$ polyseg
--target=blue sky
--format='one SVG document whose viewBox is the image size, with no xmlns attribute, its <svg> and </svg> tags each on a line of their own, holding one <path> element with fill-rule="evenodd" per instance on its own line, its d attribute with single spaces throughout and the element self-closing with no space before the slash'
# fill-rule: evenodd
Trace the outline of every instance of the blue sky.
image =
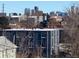
<svg viewBox="0 0 79 59">
<path fill-rule="evenodd" d="M 5 12 L 10 13 L 11 12 L 15 12 L 20 13 L 18 12 L 23 13 L 25 8 L 28 8 L 33 9 L 35 7 L 33 6 L 38 6 L 40 10 L 43 10 L 44 12 L 57 11 L 65 11 L 67 9 L 65 8 L 69 8 L 71 5 L 76 4 L 78 4 L 79 2 L 77 1 L 0 1 L 0 13 L 2 10 L 2 6 L 3 2 L 5 5 Z"/>
</svg>

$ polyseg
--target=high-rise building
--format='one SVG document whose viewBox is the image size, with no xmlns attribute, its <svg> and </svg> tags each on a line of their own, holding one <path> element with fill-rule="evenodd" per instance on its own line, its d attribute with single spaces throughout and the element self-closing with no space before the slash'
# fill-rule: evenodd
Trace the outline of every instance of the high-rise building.
<svg viewBox="0 0 79 59">
<path fill-rule="evenodd" d="M 34 7 L 35 12 L 39 12 L 37 11 L 39 10 L 37 6 Z"/>
<path fill-rule="evenodd" d="M 31 15 L 34 15 L 34 9 L 31 10 Z"/>
<path fill-rule="evenodd" d="M 24 15 L 30 15 L 30 9 L 29 8 L 25 8 L 24 13 Z"/>
</svg>

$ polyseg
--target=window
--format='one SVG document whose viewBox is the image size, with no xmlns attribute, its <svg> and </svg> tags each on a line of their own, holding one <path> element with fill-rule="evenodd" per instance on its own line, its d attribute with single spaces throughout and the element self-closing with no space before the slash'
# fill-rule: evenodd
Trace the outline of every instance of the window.
<svg viewBox="0 0 79 59">
<path fill-rule="evenodd" d="M 45 38 L 41 39 L 41 41 L 42 47 L 46 47 L 47 43 L 47 42 L 46 38 Z"/>
<path fill-rule="evenodd" d="M 41 31 L 41 37 L 44 38 L 47 36 L 47 33 L 43 31 L 42 33 Z"/>
</svg>

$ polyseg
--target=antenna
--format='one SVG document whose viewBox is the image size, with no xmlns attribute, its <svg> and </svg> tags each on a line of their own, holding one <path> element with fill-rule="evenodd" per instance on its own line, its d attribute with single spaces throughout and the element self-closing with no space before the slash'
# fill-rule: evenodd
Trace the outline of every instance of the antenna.
<svg viewBox="0 0 79 59">
<path fill-rule="evenodd" d="M 2 13 L 4 13 L 4 2 L 2 5 Z"/>
</svg>

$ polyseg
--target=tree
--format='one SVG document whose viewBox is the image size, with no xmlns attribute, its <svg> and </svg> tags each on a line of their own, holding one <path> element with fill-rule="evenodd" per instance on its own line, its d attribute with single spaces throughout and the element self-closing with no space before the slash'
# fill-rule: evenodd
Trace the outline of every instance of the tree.
<svg viewBox="0 0 79 59">
<path fill-rule="evenodd" d="M 51 18 L 53 19 L 49 19 L 48 26 L 48 28 L 61 28 L 62 26 L 61 27 L 61 22 L 56 21 L 56 18 Z"/>
<path fill-rule="evenodd" d="M 48 23 L 45 19 L 42 23 L 41 21 L 39 25 L 38 23 L 38 27 L 41 28 L 46 28 Z"/>
<path fill-rule="evenodd" d="M 3 16 L 1 17 L 0 18 L 0 28 L 5 29 L 5 28 L 9 28 L 9 25 L 8 18 Z"/>
<path fill-rule="evenodd" d="M 79 57 L 79 47 L 78 49 L 79 45 L 79 7 L 77 6 L 71 6 L 71 8 L 66 12 L 68 12 L 68 16 L 67 16 L 63 18 L 64 22 L 63 20 L 64 23 L 63 28 L 64 26 L 64 31 L 67 36 L 65 37 L 64 37 L 66 41 L 70 41 L 69 43 L 71 43 L 71 52 L 73 57 Z M 67 43 L 69 42 L 65 42 Z M 67 39 L 66 40 L 66 38 L 67 38 Z"/>
</svg>

